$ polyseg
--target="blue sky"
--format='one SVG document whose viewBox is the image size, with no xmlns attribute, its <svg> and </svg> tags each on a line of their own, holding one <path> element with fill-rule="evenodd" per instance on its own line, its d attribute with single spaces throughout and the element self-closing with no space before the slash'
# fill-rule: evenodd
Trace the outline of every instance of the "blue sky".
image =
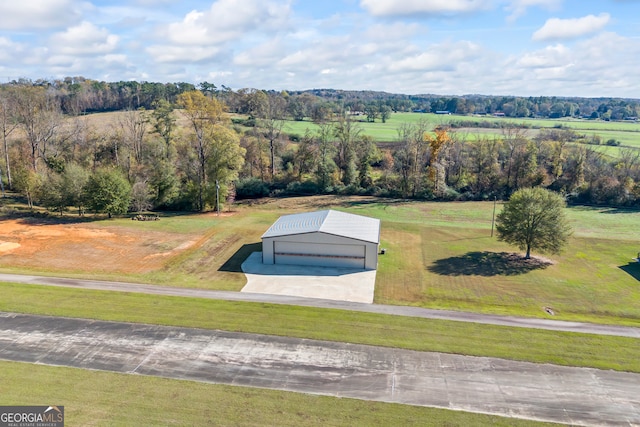
<svg viewBox="0 0 640 427">
<path fill-rule="evenodd" d="M 34 79 L 77 76 L 106 81 L 126 80 L 198 83 L 204 81 L 236 88 L 291 90 L 322 88 L 384 91 L 409 94 L 432 93 L 447 95 L 473 94 L 533 96 L 640 97 L 640 0 L 235 0 L 19 0 L 0 3 L 0 80 L 5 81 L 22 77 Z"/>
</svg>

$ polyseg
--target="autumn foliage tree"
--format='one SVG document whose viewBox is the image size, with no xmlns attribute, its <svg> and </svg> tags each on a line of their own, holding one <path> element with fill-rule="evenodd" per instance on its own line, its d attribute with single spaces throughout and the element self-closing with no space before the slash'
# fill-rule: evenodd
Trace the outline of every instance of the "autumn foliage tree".
<svg viewBox="0 0 640 427">
<path fill-rule="evenodd" d="M 424 136 L 425 141 L 429 144 L 430 151 L 429 164 L 429 180 L 433 183 L 435 194 L 440 195 L 444 193 L 445 185 L 445 168 L 440 162 L 440 155 L 443 149 L 451 140 L 446 128 L 439 127 L 434 130 L 435 136 L 425 133 Z"/>
<path fill-rule="evenodd" d="M 211 198 L 216 196 L 216 186 L 220 184 L 222 192 L 221 197 L 225 197 L 227 186 L 237 175 L 244 162 L 245 149 L 239 145 L 239 136 L 229 127 L 229 120 L 225 112 L 225 105 L 217 99 L 204 96 L 200 90 L 182 93 L 178 98 L 178 102 L 190 124 L 191 133 L 186 136 L 191 151 L 195 153 L 196 161 L 195 173 L 197 181 L 195 208 L 199 210 L 204 210 L 207 204 L 212 202 Z"/>
</svg>

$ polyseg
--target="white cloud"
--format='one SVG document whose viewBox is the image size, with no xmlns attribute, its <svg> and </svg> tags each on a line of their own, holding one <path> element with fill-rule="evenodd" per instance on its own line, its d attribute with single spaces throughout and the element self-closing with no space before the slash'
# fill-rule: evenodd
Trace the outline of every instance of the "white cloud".
<svg viewBox="0 0 640 427">
<path fill-rule="evenodd" d="M 5 0 L 0 3 L 0 29 L 9 30 L 30 30 L 35 29 L 58 28 L 78 21 L 81 15 L 80 10 L 82 6 L 77 0 Z"/>
<path fill-rule="evenodd" d="M 504 71 L 502 77 L 505 85 L 520 85 L 519 90 L 515 88 L 513 92 L 523 94 L 568 96 L 572 95 L 589 96 L 637 96 L 637 83 L 633 77 L 637 69 L 637 58 L 640 54 L 640 47 L 629 39 L 613 33 L 602 33 L 590 39 L 581 41 L 574 46 L 568 47 L 560 44 L 532 52 L 527 52 L 518 57 L 511 58 L 500 65 Z"/>
<path fill-rule="evenodd" d="M 491 4 L 491 1 L 485 0 L 360 0 L 360 6 L 365 9 L 374 16 L 403 16 L 415 14 L 454 14 L 471 12 L 486 8 Z"/>
<path fill-rule="evenodd" d="M 135 3 L 144 6 L 157 6 L 163 4 L 177 4 L 181 2 L 181 0 L 135 0 Z"/>
<path fill-rule="evenodd" d="M 406 40 L 416 35 L 420 32 L 425 32 L 424 28 L 414 23 L 399 22 L 389 25 L 379 24 L 375 24 L 368 27 L 363 34 L 366 39 L 372 41 L 384 43 L 393 40 Z"/>
<path fill-rule="evenodd" d="M 545 8 L 549 10 L 555 10 L 559 8 L 564 0 L 510 0 L 510 4 L 504 8 L 507 10 L 512 12 L 508 19 L 510 21 L 514 21 L 526 14 L 527 9 L 533 7 L 541 7 Z"/>
<path fill-rule="evenodd" d="M 25 46 L 21 44 L 13 42 L 13 41 L 5 37 L 0 37 L 0 62 L 11 62 L 21 54 L 25 51 Z"/>
<path fill-rule="evenodd" d="M 300 46 L 296 49 L 291 49 L 290 53 L 285 53 L 277 65 L 302 72 L 306 69 L 319 69 L 328 65 L 347 65 L 360 59 L 355 53 L 354 48 L 361 43 L 354 43 L 350 36 L 333 37 L 319 38 L 310 43 Z"/>
<path fill-rule="evenodd" d="M 549 46 L 544 49 L 524 54 L 516 63 L 521 67 L 530 69 L 545 68 L 551 68 L 561 66 L 570 62 L 570 58 L 571 52 L 568 48 L 561 44 L 553 46 Z"/>
<path fill-rule="evenodd" d="M 53 54 L 45 48 L 42 48 L 31 51 L 29 57 L 17 65 L 18 76 L 24 75 L 24 70 L 32 66 L 42 67 L 42 65 L 46 65 L 48 71 L 46 77 L 60 78 L 72 75 L 81 75 L 92 78 L 99 79 L 111 80 L 110 76 L 118 80 L 122 79 L 125 80 L 134 76 L 135 67 L 130 62 L 125 54 L 111 54 L 91 56 L 82 56 L 58 54 Z"/>
<path fill-rule="evenodd" d="M 51 50 L 66 55 L 95 55 L 109 53 L 116 49 L 119 40 L 118 36 L 109 33 L 107 29 L 97 27 L 91 23 L 84 21 L 80 24 L 69 28 L 64 32 L 54 34 L 50 39 L 51 45 Z"/>
<path fill-rule="evenodd" d="M 149 46 L 146 50 L 160 62 L 200 61 L 216 57 L 225 49 L 230 50 L 231 43 L 241 47 L 243 40 L 251 38 L 263 39 L 288 27 L 291 12 L 289 2 L 266 1 L 256 0 L 243 0 L 242 5 L 236 0 L 217 0 L 208 10 L 202 11 L 194 10 L 186 14 L 182 21 L 170 23 L 159 30 L 159 37 L 165 39 L 160 44 Z"/>
<path fill-rule="evenodd" d="M 543 27 L 538 30 L 534 33 L 532 38 L 537 41 L 546 40 L 574 38 L 593 33 L 598 31 L 605 27 L 610 22 L 610 15 L 605 12 L 597 16 L 589 15 L 581 18 L 567 19 L 552 18 L 546 21 Z"/>
<path fill-rule="evenodd" d="M 275 38 L 264 43 L 256 46 L 240 53 L 234 57 L 233 64 L 241 66 L 248 66 L 252 67 L 261 66 L 269 66 L 277 62 L 285 55 L 286 47 L 279 38 Z"/>
<path fill-rule="evenodd" d="M 194 10 L 188 13 L 182 21 L 170 24 L 164 31 L 164 35 L 170 42 L 187 45 L 217 44 L 237 39 L 249 32 L 276 30 L 286 26 L 290 12 L 290 7 L 288 3 L 280 3 L 256 0 L 244 0 L 242 6 L 239 5 L 237 0 L 217 0 L 208 11 L 200 11 Z"/>
<path fill-rule="evenodd" d="M 182 46 L 160 45 L 155 45 L 146 49 L 146 52 L 156 61 L 160 63 L 180 63 L 184 62 L 195 63 L 214 58 L 220 53 L 220 49 L 209 46 Z"/>
<path fill-rule="evenodd" d="M 392 72 L 415 71 L 452 70 L 467 62 L 480 56 L 482 50 L 480 46 L 471 42 L 465 41 L 453 42 L 431 45 L 427 50 L 391 63 L 389 68 Z"/>
</svg>

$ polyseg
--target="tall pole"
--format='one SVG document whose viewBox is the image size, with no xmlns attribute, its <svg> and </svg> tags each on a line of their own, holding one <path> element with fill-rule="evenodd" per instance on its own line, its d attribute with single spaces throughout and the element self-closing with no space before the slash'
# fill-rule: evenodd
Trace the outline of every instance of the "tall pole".
<svg viewBox="0 0 640 427">
<path fill-rule="evenodd" d="M 492 222 L 491 233 L 491 237 L 493 237 L 494 231 L 495 216 L 496 206 L 496 202 L 497 198 L 498 197 L 494 196 L 494 202 L 493 209 Z"/>
<path fill-rule="evenodd" d="M 219 196 L 219 188 L 220 190 L 219 182 L 220 181 L 216 180 L 216 209 L 217 215 L 218 217 L 220 213 Z"/>
</svg>

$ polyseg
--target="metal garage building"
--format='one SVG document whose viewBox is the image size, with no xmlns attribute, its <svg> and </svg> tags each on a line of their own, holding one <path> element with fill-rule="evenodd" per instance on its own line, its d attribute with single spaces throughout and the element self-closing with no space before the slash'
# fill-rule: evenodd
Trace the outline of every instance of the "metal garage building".
<svg viewBox="0 0 640 427">
<path fill-rule="evenodd" d="M 368 217 L 331 210 L 320 211 L 282 216 L 262 235 L 263 264 L 284 264 L 371 269 L 376 269 L 380 231 L 380 220 Z"/>
</svg>

